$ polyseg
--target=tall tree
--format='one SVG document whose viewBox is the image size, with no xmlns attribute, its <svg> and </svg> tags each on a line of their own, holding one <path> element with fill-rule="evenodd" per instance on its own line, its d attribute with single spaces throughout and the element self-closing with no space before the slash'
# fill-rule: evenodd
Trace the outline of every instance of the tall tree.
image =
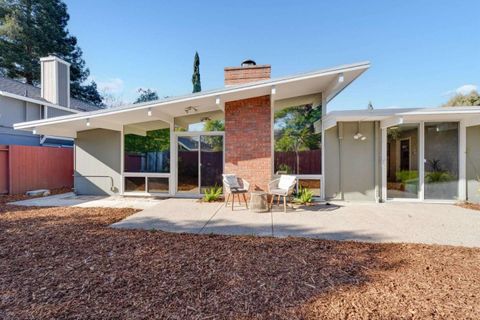
<svg viewBox="0 0 480 320">
<path fill-rule="evenodd" d="M 453 97 L 445 104 L 443 105 L 444 107 L 451 106 L 480 106 L 480 95 L 477 91 L 473 90 L 468 94 L 457 94 Z"/>
<path fill-rule="evenodd" d="M 140 93 L 139 97 L 135 100 L 134 104 L 157 100 L 159 99 L 158 95 L 156 92 L 156 91 L 149 89 L 143 89 L 141 88 L 137 91 Z"/>
<path fill-rule="evenodd" d="M 198 52 L 196 52 L 194 58 L 192 81 L 193 87 L 193 93 L 200 92 L 201 90 L 200 70 L 199 65 L 200 67 L 200 61 L 199 57 Z"/>
<path fill-rule="evenodd" d="M 59 0 L 0 0 L 0 74 L 24 81 L 29 84 L 38 85 L 40 81 L 40 58 L 52 54 L 57 56 L 71 63 L 70 75 L 71 79 L 71 96 L 101 106 L 102 100 L 94 81 L 84 84 L 90 73 L 82 57 L 82 51 L 77 43 L 77 38 L 69 34 L 67 27 L 69 17 L 66 4 Z"/>
</svg>

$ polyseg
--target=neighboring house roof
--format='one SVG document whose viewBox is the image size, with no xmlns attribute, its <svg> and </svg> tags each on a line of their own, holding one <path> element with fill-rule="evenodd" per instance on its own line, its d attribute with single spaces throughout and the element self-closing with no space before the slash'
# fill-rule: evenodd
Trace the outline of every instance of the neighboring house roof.
<svg viewBox="0 0 480 320">
<path fill-rule="evenodd" d="M 230 86 L 214 90 L 206 91 L 139 104 L 135 104 L 66 116 L 62 116 L 50 119 L 26 122 L 13 125 L 16 129 L 35 130 L 42 134 L 70 137 L 76 137 L 76 132 L 84 130 L 87 125 L 90 129 L 101 128 L 115 130 L 121 130 L 125 124 L 131 124 L 155 120 L 160 120 L 172 124 L 175 117 L 190 115 L 187 111 L 193 109 L 192 113 L 198 114 L 215 111 L 223 110 L 226 102 L 240 100 L 267 95 L 271 95 L 275 103 L 293 98 L 324 93 L 327 101 L 331 100 L 370 67 L 369 61 L 347 65 L 273 79 Z"/>
<path fill-rule="evenodd" d="M 32 99 L 37 100 L 39 104 L 52 104 L 41 97 L 41 89 L 32 85 L 26 84 L 16 80 L 4 77 L 0 77 L 0 92 L 4 92 Z M 99 107 L 75 98 L 70 98 L 70 108 L 81 111 L 92 111 L 102 109 Z"/>
</svg>

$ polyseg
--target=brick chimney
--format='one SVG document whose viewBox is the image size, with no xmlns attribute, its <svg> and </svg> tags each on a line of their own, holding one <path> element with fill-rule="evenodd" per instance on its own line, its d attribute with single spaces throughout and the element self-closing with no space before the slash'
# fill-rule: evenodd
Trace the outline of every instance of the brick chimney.
<svg viewBox="0 0 480 320">
<path fill-rule="evenodd" d="M 255 61 L 251 60 L 246 60 L 238 67 L 224 67 L 224 82 L 225 86 L 228 86 L 253 82 L 270 79 L 271 73 L 271 65 L 256 65 Z"/>
</svg>

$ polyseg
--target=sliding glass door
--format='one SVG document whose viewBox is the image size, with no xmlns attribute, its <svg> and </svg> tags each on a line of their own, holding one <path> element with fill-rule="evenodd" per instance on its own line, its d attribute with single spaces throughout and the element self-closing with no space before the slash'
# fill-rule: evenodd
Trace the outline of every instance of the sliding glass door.
<svg viewBox="0 0 480 320">
<path fill-rule="evenodd" d="M 387 198 L 393 199 L 398 198 L 418 199 L 419 195 L 419 172 L 418 168 L 419 152 L 418 135 L 419 137 L 419 124 L 404 124 L 396 126 L 387 129 Z"/>
<path fill-rule="evenodd" d="M 458 122 L 421 122 L 419 123 L 405 123 L 386 128 L 386 138 L 383 155 L 385 160 L 384 175 L 386 198 L 391 199 L 448 200 L 459 200 L 459 170 L 460 149 L 459 142 L 460 126 Z"/>
<path fill-rule="evenodd" d="M 222 186 L 223 160 L 223 150 L 224 142 L 223 135 L 207 134 L 203 134 L 183 136 L 179 133 L 177 148 L 178 148 L 177 193 L 190 194 L 197 194 L 204 193 L 206 189 L 216 186 Z"/>
<path fill-rule="evenodd" d="M 435 122 L 430 123 L 425 123 L 424 135 L 425 139 L 425 149 L 424 198 L 435 200 L 456 200 L 458 197 L 459 175 L 459 124 L 456 122 Z"/>
</svg>

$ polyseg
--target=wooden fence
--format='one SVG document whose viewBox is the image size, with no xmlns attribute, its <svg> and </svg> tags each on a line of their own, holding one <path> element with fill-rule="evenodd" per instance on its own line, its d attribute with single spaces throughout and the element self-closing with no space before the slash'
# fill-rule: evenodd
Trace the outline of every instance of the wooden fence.
<svg viewBox="0 0 480 320">
<path fill-rule="evenodd" d="M 274 156 L 275 166 L 275 171 L 288 167 L 288 171 L 292 173 L 299 174 L 321 174 L 321 149 L 315 149 L 317 150 L 300 151 L 298 155 L 299 162 L 297 165 L 297 156 L 295 152 L 282 152 L 276 151 Z M 300 170 L 297 173 L 297 168 Z"/>
<path fill-rule="evenodd" d="M 0 145 L 0 193 L 18 194 L 23 193 L 29 190 L 40 189 L 51 189 L 65 187 L 73 187 L 73 149 L 67 148 L 41 147 L 32 146 L 4 145 Z"/>
</svg>

